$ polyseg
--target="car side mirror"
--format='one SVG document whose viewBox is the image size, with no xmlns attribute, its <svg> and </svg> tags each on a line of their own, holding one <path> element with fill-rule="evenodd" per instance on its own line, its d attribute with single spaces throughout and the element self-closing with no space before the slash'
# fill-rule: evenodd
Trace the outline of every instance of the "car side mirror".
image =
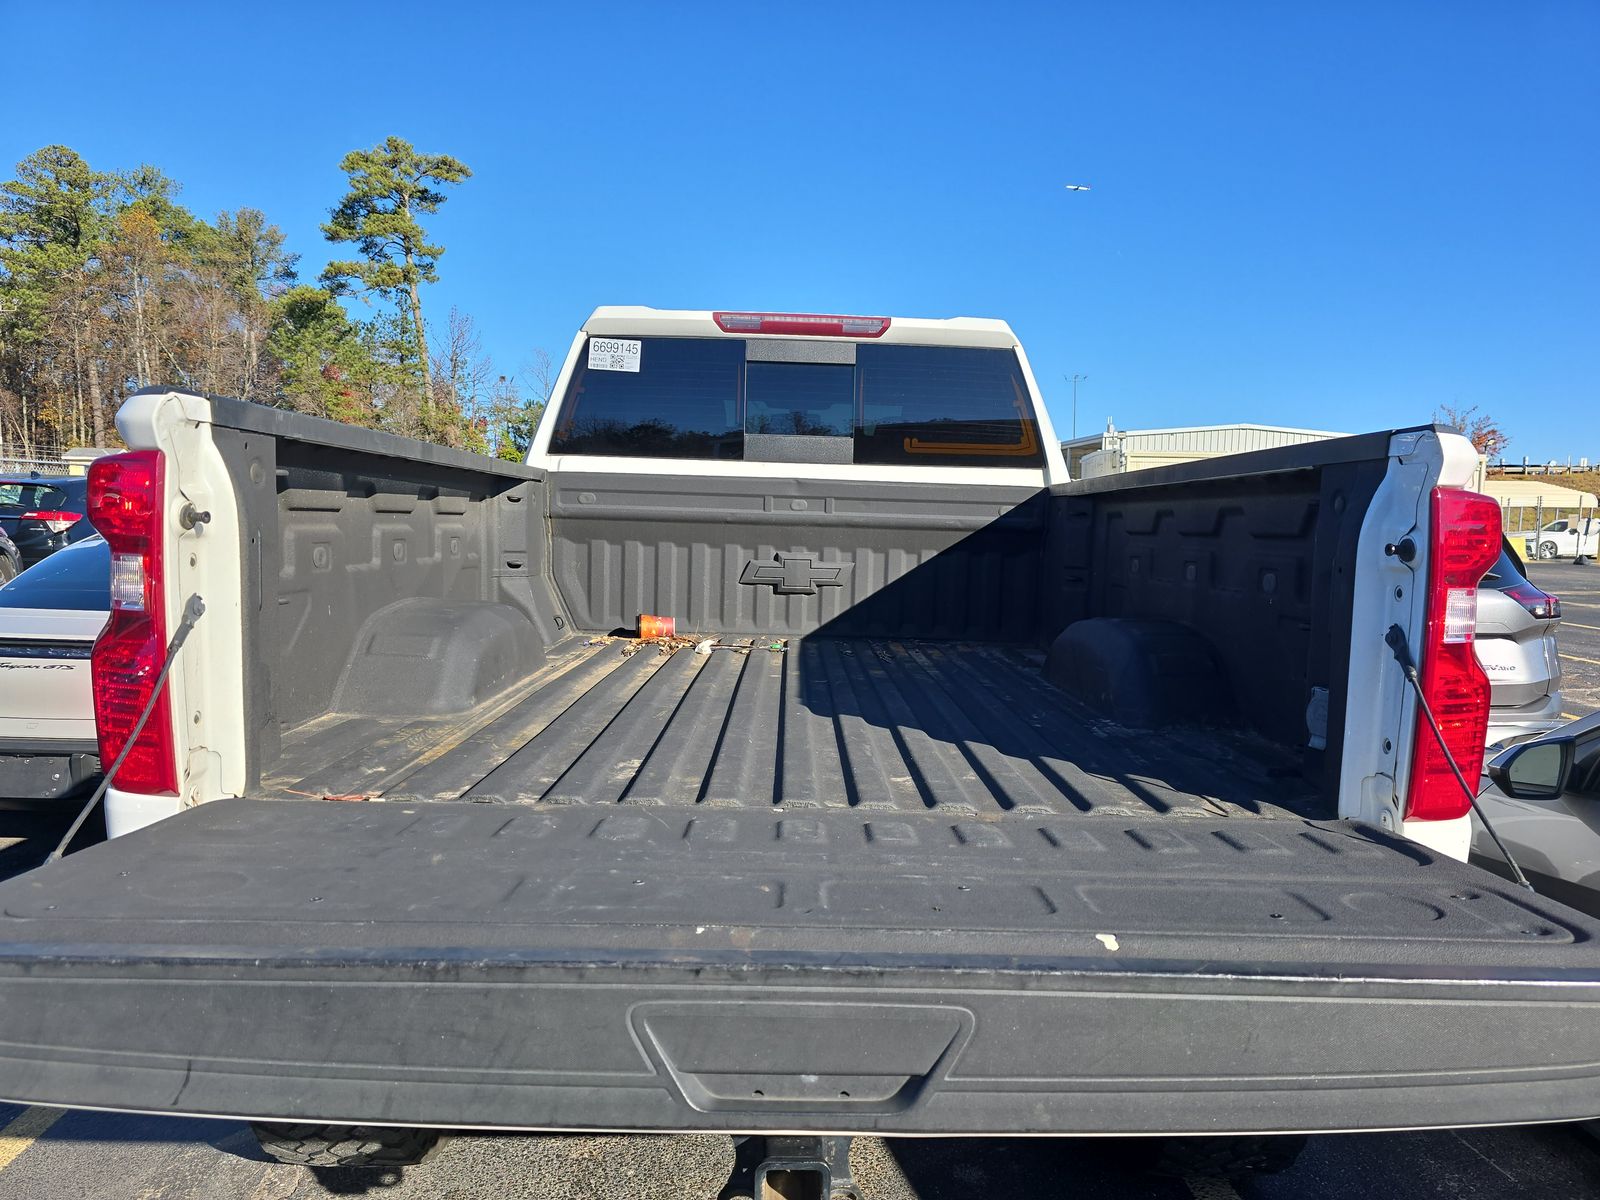
<svg viewBox="0 0 1600 1200">
<path fill-rule="evenodd" d="M 1504 752 L 1488 768 L 1489 777 L 1506 795 L 1520 799 L 1538 800 L 1559 798 L 1566 790 L 1574 758 L 1574 743 L 1572 738 L 1555 738 L 1522 743 Z"/>
</svg>

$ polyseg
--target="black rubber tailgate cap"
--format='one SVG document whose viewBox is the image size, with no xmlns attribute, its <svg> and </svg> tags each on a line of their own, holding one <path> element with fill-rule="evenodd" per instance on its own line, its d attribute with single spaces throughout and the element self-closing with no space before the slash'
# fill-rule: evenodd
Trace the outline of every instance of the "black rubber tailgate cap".
<svg viewBox="0 0 1600 1200">
<path fill-rule="evenodd" d="M 1359 1129 L 1589 1118 L 1600 1112 L 1600 961 L 1594 921 L 1374 830 L 1293 820 L 1217 820 L 656 807 L 230 801 L 209 805 L 0 885 L 0 1097 L 24 1102 L 257 1118 L 484 1128 L 932 1133 L 1162 1133 Z"/>
</svg>

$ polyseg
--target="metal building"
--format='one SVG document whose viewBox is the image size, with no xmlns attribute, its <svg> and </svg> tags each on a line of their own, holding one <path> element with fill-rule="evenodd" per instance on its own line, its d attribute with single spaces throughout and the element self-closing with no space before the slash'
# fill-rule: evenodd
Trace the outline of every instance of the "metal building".
<svg viewBox="0 0 1600 1200">
<path fill-rule="evenodd" d="M 1248 423 L 1145 430 L 1116 430 L 1109 421 L 1106 432 L 1062 442 L 1062 448 L 1072 478 L 1083 478 L 1168 465 L 1205 458 L 1330 439 L 1347 435 L 1333 432 L 1261 425 Z"/>
</svg>

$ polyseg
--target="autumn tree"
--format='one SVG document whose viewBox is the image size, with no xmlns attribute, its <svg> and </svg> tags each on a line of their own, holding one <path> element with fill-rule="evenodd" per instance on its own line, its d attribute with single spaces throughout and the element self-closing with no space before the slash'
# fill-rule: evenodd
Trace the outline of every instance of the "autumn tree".
<svg viewBox="0 0 1600 1200">
<path fill-rule="evenodd" d="M 1432 419 L 1435 423 L 1456 429 L 1469 439 L 1478 453 L 1493 459 L 1502 457 L 1511 440 L 1492 417 L 1479 413 L 1476 405 L 1464 408 L 1444 403 L 1435 409 Z"/>
<path fill-rule="evenodd" d="M 541 347 L 533 351 L 533 361 L 528 371 L 530 395 L 524 396 L 513 380 L 502 380 L 509 385 L 502 388 L 497 402 L 498 436 L 495 449 L 499 457 L 519 462 L 525 458 L 540 420 L 552 395 L 557 371 L 550 354 Z"/>
<path fill-rule="evenodd" d="M 468 316 L 453 310 L 434 355 L 423 316 L 420 285 L 435 280 L 442 247 L 430 244 L 418 219 L 439 210 L 445 185 L 467 177 L 466 168 L 451 158 L 418 154 L 404 142 L 395 139 L 344 160 L 352 188 L 329 222 L 330 238 L 357 241 L 365 260 L 329 265 L 326 287 L 297 286 L 296 257 L 286 252 L 284 234 L 260 212 L 246 207 L 219 213 L 213 222 L 196 217 L 179 203 L 180 185 L 154 166 L 98 172 L 67 146 L 46 146 L 17 165 L 15 180 L 0 185 L 0 448 L 47 457 L 75 444 L 114 442 L 109 417 L 126 396 L 141 386 L 170 385 L 235 396 L 457 446 L 508 454 L 528 421 L 528 406 L 515 379 L 495 371 Z M 342 296 L 357 293 L 390 301 L 365 312 L 347 311 Z"/>
<path fill-rule="evenodd" d="M 97 268 L 90 281 L 93 299 L 106 319 L 121 326 L 120 336 L 113 334 L 108 350 L 114 360 L 119 357 L 112 348 L 126 352 L 127 357 L 111 363 L 137 388 L 166 380 L 194 387 L 188 368 L 188 356 L 180 351 L 188 314 L 178 294 L 178 284 L 191 264 L 186 244 L 199 222 L 177 202 L 178 184 L 147 164 L 117 177 L 113 192 L 115 210 Z"/>
<path fill-rule="evenodd" d="M 234 212 L 222 211 L 211 225 L 199 225 L 192 238 L 191 255 L 194 266 L 192 294 L 198 317 L 204 373 L 202 390 L 224 392 L 249 400 L 262 398 L 266 386 L 264 354 L 273 319 L 275 301 L 284 296 L 295 283 L 297 256 L 285 251 L 283 232 L 256 209 L 242 208 Z"/>
<path fill-rule="evenodd" d="M 479 451 L 488 450 L 488 435 L 492 420 L 494 368 L 491 359 L 483 350 L 480 336 L 471 317 L 453 306 L 448 316 L 444 337 L 432 363 L 435 401 L 446 410 L 437 422 L 440 440 L 465 448 Z"/>
<path fill-rule="evenodd" d="M 105 445 L 105 408 L 102 396 L 101 323 L 94 301 L 91 279 L 111 232 L 115 178 L 92 169 L 80 155 L 64 146 L 50 144 L 18 163 L 16 179 L 0 187 L 0 267 L 5 272 L 0 288 L 0 341 L 7 371 L 19 385 L 25 407 L 28 395 L 52 392 L 60 415 L 80 438 L 88 432 L 95 445 Z M 26 406 L 21 418 L 31 425 Z"/>
<path fill-rule="evenodd" d="M 355 243 L 362 258 L 330 262 L 321 279 L 334 294 L 355 291 L 388 297 L 404 313 L 420 381 L 424 418 L 431 417 L 433 378 L 420 285 L 438 281 L 437 262 L 445 247 L 429 241 L 419 217 L 436 213 L 447 197 L 441 187 L 457 184 L 471 175 L 470 168 L 451 156 L 419 153 L 408 141 L 391 136 L 374 149 L 352 151 L 339 163 L 349 182 L 349 190 L 322 228 L 329 241 Z"/>
<path fill-rule="evenodd" d="M 275 399 L 285 407 L 344 422 L 368 426 L 380 424 L 376 398 L 381 390 L 380 369 L 369 332 L 349 317 L 330 291 L 302 284 L 286 291 L 271 303 L 271 329 L 265 344 L 278 369 Z"/>
</svg>

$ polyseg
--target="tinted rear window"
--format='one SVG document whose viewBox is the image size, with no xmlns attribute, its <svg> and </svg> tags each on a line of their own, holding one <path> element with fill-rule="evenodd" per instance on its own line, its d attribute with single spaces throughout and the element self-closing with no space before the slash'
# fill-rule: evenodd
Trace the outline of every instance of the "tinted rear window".
<svg viewBox="0 0 1600 1200">
<path fill-rule="evenodd" d="M 1481 586 L 1501 588 L 1527 582 L 1526 577 L 1518 568 L 1508 549 L 1503 546 L 1499 558 L 1484 576 L 1481 582 Z"/>
<path fill-rule="evenodd" d="M 1043 447 L 1019 360 L 1012 350 L 867 344 L 855 345 L 855 363 L 746 361 L 746 342 L 736 339 L 642 338 L 637 354 L 607 358 L 606 363 L 638 365 L 635 371 L 592 366 L 585 352 L 570 383 L 549 450 L 558 454 L 737 459 L 744 457 L 744 433 L 851 438 L 854 463 L 947 466 L 1040 467 L 1044 462 Z"/>
<path fill-rule="evenodd" d="M 0 508 L 23 510 L 74 510 L 70 498 L 65 489 L 41 483 L 9 481 L 0 483 Z"/>
<path fill-rule="evenodd" d="M 551 441 L 551 453 L 708 459 L 740 458 L 743 444 L 741 412 L 744 351 L 743 341 L 642 338 L 637 371 L 592 368 L 584 353 L 569 385 L 560 419 Z"/>
<path fill-rule="evenodd" d="M 1008 350 L 884 345 L 862 345 L 856 357 L 861 409 L 855 452 L 856 463 L 1000 466 L 1040 466 L 1045 458 L 1017 355 Z"/>
<path fill-rule="evenodd" d="M 747 401 L 744 428 L 747 433 L 850 437 L 855 423 L 854 368 L 846 365 L 755 361 L 746 364 Z"/>
<path fill-rule="evenodd" d="M 97 537 L 53 553 L 0 588 L 0 607 L 39 609 L 64 609 L 108 612 L 110 606 L 109 585 L 109 546 Z"/>
</svg>

